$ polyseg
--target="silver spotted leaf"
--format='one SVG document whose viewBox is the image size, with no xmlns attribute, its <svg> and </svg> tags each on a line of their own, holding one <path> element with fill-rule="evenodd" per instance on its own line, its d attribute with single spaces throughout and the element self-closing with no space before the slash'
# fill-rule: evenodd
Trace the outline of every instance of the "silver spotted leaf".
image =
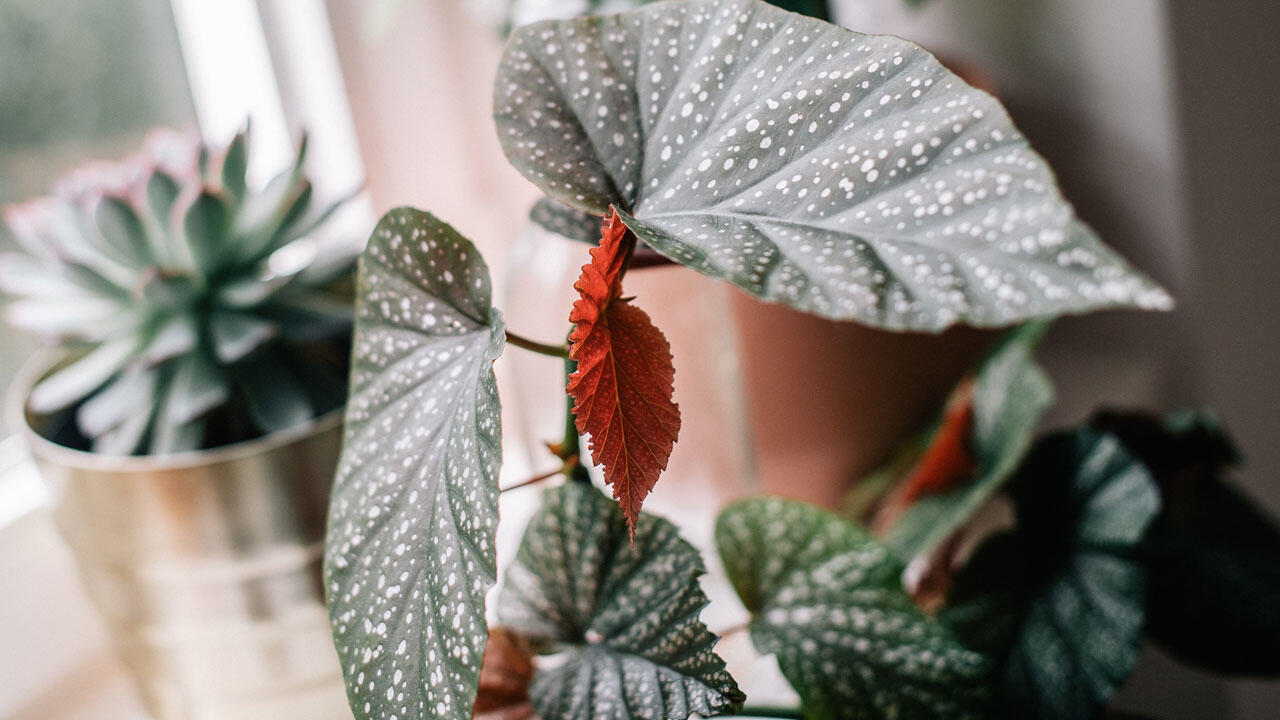
<svg viewBox="0 0 1280 720">
<path fill-rule="evenodd" d="M 387 213 L 377 225 L 360 262 L 351 385 L 343 452 L 331 500 L 325 561 L 325 579 L 332 627 L 353 710 L 359 720 L 470 718 L 486 639 L 485 595 L 496 579 L 497 475 L 501 461 L 499 404 L 492 364 L 504 346 L 504 326 L 500 313 L 492 307 L 488 268 L 472 244 L 431 214 L 403 207 Z"/>
<path fill-rule="evenodd" d="M 553 199 L 600 216 L 613 204 L 643 242 L 676 261 L 736 285 L 760 298 L 835 319 L 851 319 L 882 328 L 937 331 L 957 322 L 998 327 L 1033 318 L 1118 306 L 1169 308 L 1171 299 L 1097 240 L 1061 195 L 1046 161 L 1032 151 L 996 99 L 967 85 L 922 48 L 895 37 L 860 34 L 754 0 L 681 0 L 650 5 L 621 15 L 542 22 L 519 28 L 508 42 L 495 87 L 495 113 L 501 144 L 512 163 Z"/>
<path fill-rule="evenodd" d="M 1045 720 L 1087 720 L 1093 717 L 1122 684 L 1137 660 L 1145 617 L 1145 574 L 1137 553 L 1138 545 L 1160 508 L 1159 491 L 1148 469 L 1111 434 L 1079 430 L 1055 433 L 1039 441 L 1025 459 L 1009 486 L 1016 504 L 1017 529 L 987 539 L 957 576 L 947 604 L 938 617 L 968 642 L 1002 660 L 1000 703 L 1009 717 Z"/>
<path fill-rule="evenodd" d="M 758 651 L 775 654 L 781 670 L 800 696 L 805 718 L 858 720 L 932 718 L 985 718 L 990 663 L 986 657 L 962 646 L 948 630 L 918 610 L 901 587 L 902 563 L 866 532 L 842 518 L 810 505 L 776 498 L 756 498 L 735 503 L 722 511 L 716 526 L 716 542 L 729 579 L 752 616 L 749 632 Z"/>
<path fill-rule="evenodd" d="M 530 211 L 530 220 L 544 229 L 562 237 L 594 245 L 600 241 L 602 218 L 564 205 L 548 198 L 541 198 Z"/>
<path fill-rule="evenodd" d="M 976 477 L 968 484 L 942 494 L 921 496 L 899 519 L 884 541 L 904 559 L 910 560 L 932 549 L 967 521 L 1000 487 L 1015 471 L 1030 447 L 1041 418 L 1054 400 L 1053 385 L 1045 371 L 1035 362 L 1034 351 L 1049 325 L 1044 322 L 1035 322 L 1012 331 L 984 361 L 977 372 L 973 396 L 974 421 L 971 442 L 977 467 Z"/>
<path fill-rule="evenodd" d="M 705 571 L 701 558 L 668 521 L 641 513 L 631 547 L 625 520 L 616 503 L 589 484 L 573 482 L 545 492 L 542 506 L 530 522 L 515 562 L 508 570 L 497 608 L 503 624 L 523 633 L 545 650 L 563 654 L 561 663 L 538 671 L 531 688 L 532 702 L 542 720 L 581 720 L 647 718 L 688 718 L 692 713 L 707 716 L 737 712 L 745 698 L 712 649 L 717 639 L 698 618 L 708 601 L 697 580 Z"/>
</svg>

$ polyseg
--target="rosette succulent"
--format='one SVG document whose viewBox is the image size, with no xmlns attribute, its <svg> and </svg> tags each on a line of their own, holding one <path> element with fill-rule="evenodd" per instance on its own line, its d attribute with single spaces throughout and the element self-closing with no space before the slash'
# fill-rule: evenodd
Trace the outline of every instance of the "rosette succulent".
<svg viewBox="0 0 1280 720">
<path fill-rule="evenodd" d="M 12 297 L 6 316 L 12 324 L 65 348 L 68 359 L 34 386 L 27 401 L 30 413 L 69 420 L 51 423 L 48 433 L 57 442 L 106 454 L 162 454 L 206 448 L 247 439 L 299 424 L 342 404 L 351 320 L 350 283 L 357 246 L 332 235 L 330 220 L 343 201 L 319 204 L 303 171 L 307 144 L 302 138 L 291 166 L 258 190 L 246 178 L 249 138 L 246 129 L 223 148 L 213 148 L 189 136 L 167 131 L 152 133 L 140 155 L 121 162 L 89 164 L 56 184 L 52 195 L 5 209 L 5 221 L 25 253 L 0 256 L 0 289 Z"/>
</svg>

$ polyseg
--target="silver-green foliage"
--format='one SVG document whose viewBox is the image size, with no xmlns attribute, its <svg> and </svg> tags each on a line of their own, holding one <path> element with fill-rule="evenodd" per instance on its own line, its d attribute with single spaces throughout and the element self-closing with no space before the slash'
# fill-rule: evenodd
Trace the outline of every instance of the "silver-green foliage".
<svg viewBox="0 0 1280 720">
<path fill-rule="evenodd" d="M 708 601 L 697 580 L 706 571 L 697 550 L 681 539 L 671 522 L 642 513 L 631 547 L 626 522 L 616 503 L 587 483 L 571 483 L 546 492 L 542 507 L 531 521 L 514 564 L 509 569 L 498 601 L 501 622 L 529 636 L 546 651 L 566 653 L 560 664 L 538 671 L 531 688 L 532 702 L 542 720 L 617 718 L 688 718 L 692 712 L 704 716 L 732 713 L 740 708 L 744 697 L 712 649 L 717 639 L 698 618 Z"/>
<path fill-rule="evenodd" d="M 325 581 L 333 631 L 353 710 L 360 719 L 470 718 L 487 634 L 483 598 L 496 579 L 497 474 L 501 463 L 500 409 L 492 364 L 505 345 L 502 314 L 492 307 L 489 270 L 473 245 L 450 227 L 425 212 L 404 208 L 391 211 L 379 222 L 362 257 L 358 281 L 351 392 L 347 410 L 344 449 L 331 500 L 325 563 Z"/>
<path fill-rule="evenodd" d="M 1000 702 L 1010 717 L 1052 720 L 1086 720 L 1094 716 L 1129 674 L 1137 658 L 1144 620 L 1145 574 L 1137 554 L 1138 544 L 1161 506 L 1158 490 L 1147 468 L 1112 435 L 1082 430 L 1051 435 L 1040 441 L 1028 455 L 1011 484 L 1017 512 L 1017 528 L 984 542 L 957 578 L 948 605 L 939 617 L 963 638 L 1002 660 Z"/>
<path fill-rule="evenodd" d="M 937 331 L 958 321 L 987 327 L 1109 306 L 1169 307 L 1170 298 L 1098 241 L 1064 200 L 1045 161 L 1033 152 L 997 101 L 965 84 L 920 47 L 894 37 L 862 35 L 755 0 L 689 0 L 651 5 L 620 15 L 538 23 L 517 29 L 508 44 L 495 89 L 495 115 L 503 148 L 514 165 L 556 201 L 599 216 L 613 204 L 641 240 L 674 260 L 738 286 L 759 297 L 832 318 L 851 319 L 886 328 Z"/>
<path fill-rule="evenodd" d="M 990 664 L 987 658 L 964 647 L 942 626 L 922 614 L 901 587 L 902 563 L 864 531 L 836 515 L 802 503 L 774 498 L 760 498 L 738 502 L 723 511 L 716 525 L 716 542 L 728 576 L 752 616 L 750 633 L 757 650 L 776 655 L 781 670 L 800 695 L 806 719 L 983 718 Z"/>
<path fill-rule="evenodd" d="M 148 154 L 116 165 L 92 164 L 60 183 L 53 196 L 6 209 L 6 221 L 26 252 L 0 259 L 0 288 L 14 298 L 6 310 L 10 323 L 67 347 L 75 358 L 36 385 L 29 398 L 29 409 L 42 415 L 74 407 L 77 426 L 96 452 L 114 454 L 178 452 L 283 429 L 338 405 L 344 380 L 341 361 L 330 368 L 309 361 L 298 344 L 345 336 L 351 324 L 350 299 L 331 286 L 354 269 L 354 246 L 319 242 L 314 238 L 340 203 L 314 204 L 311 184 L 304 175 L 305 139 L 290 167 L 259 191 L 247 183 L 247 131 L 219 150 L 171 135 L 155 135 Z M 210 415 L 233 404 L 244 409 L 218 419 L 225 427 L 211 428 Z"/>
</svg>

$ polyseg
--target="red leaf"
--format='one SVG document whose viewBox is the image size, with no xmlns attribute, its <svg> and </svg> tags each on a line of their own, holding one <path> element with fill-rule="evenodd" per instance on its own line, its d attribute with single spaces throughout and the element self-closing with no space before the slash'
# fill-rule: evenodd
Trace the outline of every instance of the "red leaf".
<svg viewBox="0 0 1280 720">
<path fill-rule="evenodd" d="M 529 698 L 529 687 L 535 671 L 532 658 L 532 652 L 525 639 L 509 629 L 498 627 L 490 630 L 480 672 L 477 695 L 473 708 L 473 719 L 478 720 L 537 720 Z"/>
<path fill-rule="evenodd" d="M 971 480 L 978 469 L 970 447 L 974 419 L 973 398 L 973 380 L 967 380 L 956 389 L 945 410 L 941 425 L 905 482 L 902 501 L 908 505 L 923 495 L 941 493 Z"/>
<path fill-rule="evenodd" d="M 636 242 L 615 212 L 603 221 L 601 245 L 590 250 L 591 262 L 584 266 L 575 287 L 580 295 L 569 316 L 574 328 L 569 337 L 569 356 L 579 363 L 566 388 L 573 399 L 578 432 L 591 435 L 590 450 L 593 461 L 603 466 L 606 483 L 610 484 L 633 534 L 642 504 L 666 466 L 680 427 L 679 407 L 672 401 L 674 370 L 668 341 L 644 312 L 621 296 L 621 276 Z"/>
</svg>

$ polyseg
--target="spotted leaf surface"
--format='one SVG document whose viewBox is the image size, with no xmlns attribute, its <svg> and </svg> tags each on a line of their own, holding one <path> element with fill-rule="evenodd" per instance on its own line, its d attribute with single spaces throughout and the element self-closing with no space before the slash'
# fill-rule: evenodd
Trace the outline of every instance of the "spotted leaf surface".
<svg viewBox="0 0 1280 720">
<path fill-rule="evenodd" d="M 745 698 L 712 649 L 717 639 L 698 618 L 708 601 L 696 579 L 706 571 L 697 551 L 678 536 L 676 528 L 666 520 L 641 514 L 631 548 L 625 519 L 615 504 L 591 485 L 572 482 L 544 493 L 543 505 L 531 521 L 514 564 L 508 569 L 498 608 L 503 623 L 524 634 L 548 651 L 562 654 L 559 663 L 539 671 L 530 689 L 534 707 L 542 720 L 578 719 L 687 718 L 693 713 L 706 716 L 737 712 Z"/>
<path fill-rule="evenodd" d="M 1144 619 L 1144 573 L 1135 549 L 1161 505 L 1157 487 L 1146 467 L 1113 436 L 1090 431 L 1061 432 L 1042 439 L 1029 454 L 1010 486 L 1016 503 L 1017 529 L 984 542 L 957 578 L 948 606 L 939 616 L 963 638 L 1002 659 L 1001 703 L 1011 717 L 1056 720 L 1086 720 L 1095 716 L 1128 675 L 1138 655 Z"/>
<path fill-rule="evenodd" d="M 617 204 L 627 225 L 648 245 L 675 260 L 761 297 L 830 318 L 852 319 L 884 328 L 936 331 L 958 322 L 995 327 L 1035 317 L 1114 306 L 1168 308 L 1169 296 L 1130 268 L 1073 215 L 1044 160 L 1032 151 L 997 101 L 965 84 L 921 48 L 896 37 L 863 35 L 754 0 L 684 0 L 647 6 L 625 14 L 538 23 L 518 29 L 509 41 L 495 88 L 495 115 L 502 144 L 512 163 L 556 201 L 599 215 Z"/>
<path fill-rule="evenodd" d="M 427 212 L 404 208 L 391 211 L 377 225 L 360 262 L 351 390 L 347 411 L 344 449 L 331 501 L 325 563 L 325 579 L 332 626 L 353 711 L 360 720 L 470 718 L 486 639 L 484 599 L 496 576 L 494 538 L 497 521 L 497 475 L 501 460 L 499 405 L 492 363 L 504 347 L 502 315 L 492 307 L 489 270 L 471 243 Z"/>
<path fill-rule="evenodd" d="M 805 718 L 867 719 L 890 718 L 983 718 L 989 663 L 986 657 L 965 648 L 942 626 L 923 615 L 901 588 L 902 565 L 891 552 L 850 522 L 812 506 L 775 498 L 758 498 L 735 503 L 722 512 L 716 527 L 716 542 L 728 576 L 751 615 L 751 639 L 760 652 L 776 654 L 780 668 L 801 697 Z"/>
<path fill-rule="evenodd" d="M 916 499 L 890 531 L 886 541 L 902 558 L 909 560 L 933 548 L 968 520 L 1013 474 L 1028 451 L 1041 418 L 1051 405 L 1054 395 L 1052 382 L 1034 359 L 1035 348 L 1048 327 L 1046 323 L 1033 323 L 1012 332 L 982 363 L 973 386 L 972 403 L 973 412 L 971 446 L 977 468 L 971 482 L 944 493 L 924 495 Z"/>
</svg>

